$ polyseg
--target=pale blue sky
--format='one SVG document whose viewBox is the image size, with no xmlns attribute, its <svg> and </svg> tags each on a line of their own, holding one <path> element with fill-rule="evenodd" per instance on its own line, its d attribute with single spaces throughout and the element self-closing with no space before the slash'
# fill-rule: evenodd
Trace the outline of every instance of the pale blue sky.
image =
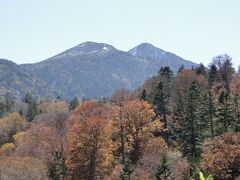
<svg viewBox="0 0 240 180">
<path fill-rule="evenodd" d="M 240 0 L 84 0 L 0 0 L 0 58 L 6 58 L 12 60 L 17 63 L 25 63 L 41 61 L 73 46 L 86 41 L 104 42 L 112 45 L 121 50 L 127 50 L 143 42 L 149 42 L 160 48 L 177 54 L 184 58 L 189 59 L 198 63 L 202 62 L 207 65 L 211 60 L 213 56 L 224 53 L 228 53 L 233 59 L 235 66 L 240 65 Z"/>
</svg>

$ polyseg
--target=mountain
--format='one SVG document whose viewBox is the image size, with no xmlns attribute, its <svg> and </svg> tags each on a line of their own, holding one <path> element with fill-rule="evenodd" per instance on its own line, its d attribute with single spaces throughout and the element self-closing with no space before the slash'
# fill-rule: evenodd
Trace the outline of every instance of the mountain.
<svg viewBox="0 0 240 180">
<path fill-rule="evenodd" d="M 120 51 L 112 46 L 103 43 L 85 42 L 85 43 L 78 45 L 59 54 L 41 62 L 34 64 L 21 65 L 21 67 L 28 71 L 49 84 L 55 89 L 58 89 L 62 91 L 61 97 L 67 98 L 71 98 L 75 96 L 82 97 L 88 97 L 95 98 L 101 96 L 110 96 L 115 90 L 123 88 L 133 89 L 139 86 L 143 81 L 145 79 L 149 77 L 148 63 L 147 61 L 134 56 L 127 52 Z"/>
<path fill-rule="evenodd" d="M 28 73 L 18 65 L 11 61 L 3 59 L 0 59 L 0 96 L 4 96 L 7 94 L 17 98 L 22 97 L 28 92 L 40 97 L 42 96 L 46 96 L 53 97 L 54 95 L 53 89 L 45 82 L 38 78 Z"/>
<path fill-rule="evenodd" d="M 171 67 L 171 68 L 175 75 L 176 74 L 178 70 L 182 65 L 186 68 L 191 68 L 197 66 L 197 64 L 192 62 L 188 60 L 186 60 L 172 53 L 168 52 L 165 51 L 156 47 L 151 44 L 147 43 L 143 43 L 139 45 L 129 50 L 130 51 L 128 52 L 134 56 L 145 59 L 151 62 L 151 69 L 153 74 L 159 71 L 159 67 L 163 67 L 167 66 Z"/>
<path fill-rule="evenodd" d="M 12 90 L 15 95 L 24 96 L 26 91 L 34 92 L 38 96 L 59 96 L 63 98 L 68 99 L 75 97 L 84 98 L 95 98 L 103 96 L 110 96 L 115 90 L 124 88 L 127 89 L 135 89 L 141 85 L 146 79 L 156 74 L 159 70 L 161 66 L 170 66 L 175 73 L 180 66 L 184 65 L 187 69 L 197 65 L 178 56 L 168 52 L 159 49 L 150 44 L 144 43 L 132 49 L 128 52 L 121 51 L 108 44 L 91 42 L 85 42 L 43 61 L 33 64 L 27 64 L 17 65 L 12 62 L 10 68 L 5 68 L 4 72 L 9 74 L 2 78 L 5 82 L 5 84 L 1 86 Z"/>
</svg>

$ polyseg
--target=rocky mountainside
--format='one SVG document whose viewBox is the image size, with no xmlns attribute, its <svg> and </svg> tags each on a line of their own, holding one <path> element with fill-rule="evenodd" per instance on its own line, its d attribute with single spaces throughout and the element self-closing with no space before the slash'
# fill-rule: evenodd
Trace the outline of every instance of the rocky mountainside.
<svg viewBox="0 0 240 180">
<path fill-rule="evenodd" d="M 10 73 L 8 77 L 5 76 L 5 86 L 10 88 L 16 95 L 21 96 L 29 88 L 30 93 L 36 91 L 37 96 L 45 96 L 50 94 L 56 96 L 68 99 L 75 97 L 84 98 L 95 98 L 103 96 L 110 96 L 115 90 L 124 88 L 129 89 L 134 89 L 141 85 L 145 80 L 158 72 L 161 66 L 170 66 L 175 73 L 179 67 L 183 64 L 186 68 L 190 68 L 197 65 L 197 64 L 185 60 L 171 53 L 166 52 L 157 48 L 150 44 L 142 44 L 132 49 L 128 52 L 121 51 L 108 44 L 91 42 L 85 42 L 39 63 L 18 65 L 14 64 L 13 63 L 14 69 L 6 72 Z M 19 79 L 20 83 L 14 79 Z M 16 77 L 10 79 L 9 77 Z"/>
</svg>

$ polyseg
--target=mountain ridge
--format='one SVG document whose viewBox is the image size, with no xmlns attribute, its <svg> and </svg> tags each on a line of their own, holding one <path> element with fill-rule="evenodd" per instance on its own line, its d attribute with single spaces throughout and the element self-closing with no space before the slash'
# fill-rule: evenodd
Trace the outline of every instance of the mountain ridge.
<svg viewBox="0 0 240 180">
<path fill-rule="evenodd" d="M 185 65 L 186 68 L 190 68 L 198 65 L 192 62 L 189 62 L 178 56 L 160 49 L 148 43 L 144 43 L 129 50 L 128 52 L 119 50 L 113 46 L 105 43 L 98 43 L 87 41 L 64 51 L 40 62 L 29 64 L 22 64 L 18 65 L 18 68 L 31 76 L 44 82 L 51 89 L 53 89 L 54 95 L 68 99 L 76 96 L 80 98 L 86 97 L 89 98 L 95 98 L 103 96 L 110 96 L 115 90 L 124 88 L 127 89 L 135 89 L 141 85 L 146 79 L 156 74 L 159 70 L 161 66 L 169 65 L 175 73 L 181 65 Z M 37 94 L 43 96 L 43 89 L 42 92 L 37 92 Z M 132 53 L 134 49 L 136 53 Z M 155 57 L 153 52 L 155 52 Z"/>
</svg>

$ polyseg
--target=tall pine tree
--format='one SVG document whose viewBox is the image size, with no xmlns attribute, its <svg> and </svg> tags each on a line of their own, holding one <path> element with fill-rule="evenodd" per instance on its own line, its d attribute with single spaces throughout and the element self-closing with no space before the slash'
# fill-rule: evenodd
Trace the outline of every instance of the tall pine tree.
<svg viewBox="0 0 240 180">
<path fill-rule="evenodd" d="M 170 112 L 170 110 L 169 103 L 172 90 L 173 77 L 173 73 L 169 67 L 161 67 L 160 71 L 159 72 L 159 82 L 156 88 L 154 97 L 153 102 L 156 108 L 156 115 L 160 117 L 163 120 L 164 124 L 165 132 L 164 137 L 166 140 L 168 144 L 169 142 L 168 121 L 168 116 Z"/>
<path fill-rule="evenodd" d="M 71 100 L 69 106 L 69 110 L 74 110 L 79 104 L 78 98 L 76 96 L 75 98 Z"/>
<path fill-rule="evenodd" d="M 211 138 L 213 138 L 215 134 L 215 132 L 214 127 L 215 123 L 214 119 L 215 121 L 216 112 L 216 108 L 215 106 L 213 94 L 211 90 L 208 90 L 207 97 L 207 109 L 208 107 L 207 115 L 208 121 L 210 126 Z"/>
<path fill-rule="evenodd" d="M 140 99 L 146 101 L 147 100 L 147 96 L 146 91 L 144 88 L 140 96 Z"/>
<path fill-rule="evenodd" d="M 156 94 L 154 98 L 154 104 L 156 107 L 156 115 L 160 116 L 162 119 L 164 123 L 164 128 L 167 128 L 167 115 L 166 102 L 166 98 L 163 87 L 163 83 L 161 80 L 158 84 L 156 91 Z"/>
<path fill-rule="evenodd" d="M 123 163 L 123 168 L 121 173 L 120 174 L 120 179 L 123 180 L 130 180 L 131 173 L 133 172 L 133 165 L 130 159 L 129 155 L 126 155 L 124 159 L 125 159 Z"/>
<path fill-rule="evenodd" d="M 158 167 L 156 172 L 155 177 L 157 180 L 166 180 L 170 179 L 171 173 L 171 172 L 168 166 L 167 161 L 166 154 L 164 154 L 160 164 Z"/>
<path fill-rule="evenodd" d="M 219 81 L 219 73 L 217 68 L 216 65 L 212 64 L 210 67 L 207 77 L 208 81 L 209 87 L 212 87 L 213 86 L 215 82 Z"/>
<path fill-rule="evenodd" d="M 234 120 L 233 111 L 232 112 L 233 108 L 232 99 L 230 93 L 227 93 L 229 92 L 222 90 L 219 96 L 217 112 L 218 124 L 219 124 L 218 128 L 218 132 L 216 133 L 220 134 L 224 132 L 227 132 L 229 129 L 233 124 Z"/>
<path fill-rule="evenodd" d="M 8 92 L 5 97 L 5 108 L 6 112 L 11 112 L 14 106 L 14 102 L 13 97 L 12 98 Z"/>
<path fill-rule="evenodd" d="M 6 109 L 5 111 L 5 105 L 0 99 L 0 117 L 2 117 L 5 113 Z"/>
<path fill-rule="evenodd" d="M 186 101 L 186 111 L 185 120 L 182 129 L 182 147 L 184 155 L 188 156 L 190 160 L 196 160 L 200 157 L 201 153 L 201 148 L 203 140 L 204 140 L 203 135 L 201 131 L 202 124 L 201 119 L 201 96 L 198 83 L 195 81 L 193 81 L 189 90 L 188 95 Z"/>
<path fill-rule="evenodd" d="M 53 153 L 53 158 L 50 164 L 49 168 L 48 172 L 49 170 L 49 177 L 53 180 L 66 180 L 67 178 L 68 172 L 67 167 L 65 163 L 65 158 L 62 151 L 57 151 Z"/>
<path fill-rule="evenodd" d="M 27 118 L 28 121 L 31 122 L 32 122 L 34 118 L 38 113 L 37 106 L 37 102 L 35 98 L 34 99 L 30 93 L 27 93 L 25 97 L 25 102 L 28 103 Z"/>
</svg>

